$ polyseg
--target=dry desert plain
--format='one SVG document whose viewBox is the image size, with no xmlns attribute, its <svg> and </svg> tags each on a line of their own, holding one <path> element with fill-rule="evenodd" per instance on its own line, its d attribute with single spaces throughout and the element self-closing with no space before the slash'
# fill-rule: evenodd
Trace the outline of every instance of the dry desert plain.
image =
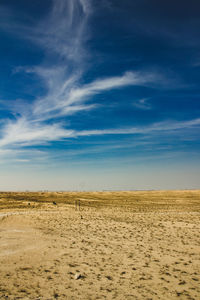
<svg viewBox="0 0 200 300">
<path fill-rule="evenodd" d="M 200 299 L 200 191 L 196 190 L 192 191 L 147 191 L 107 192 L 54 192 L 22 193 L 0 192 L 0 299 L 109 299 L 164 299 Z"/>
</svg>

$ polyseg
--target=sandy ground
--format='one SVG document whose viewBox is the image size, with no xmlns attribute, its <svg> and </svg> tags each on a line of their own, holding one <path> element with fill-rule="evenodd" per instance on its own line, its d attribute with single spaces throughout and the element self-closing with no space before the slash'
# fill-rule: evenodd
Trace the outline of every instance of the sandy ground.
<svg viewBox="0 0 200 300">
<path fill-rule="evenodd" d="M 32 195 L 24 194 L 23 200 L 21 194 L 12 198 L 12 194 L 1 194 L 2 206 L 0 213 L 0 299 L 121 299 L 200 299 L 200 191 L 181 192 L 158 192 L 81 193 L 73 194 L 73 202 L 67 193 L 53 196 L 44 194 L 45 200 L 38 195 L 41 201 L 37 204 L 37 194 L 34 194 L 34 201 L 30 203 Z M 81 198 L 81 211 L 75 209 L 74 202 Z M 51 200 L 57 197 L 57 205 L 53 205 Z"/>
</svg>

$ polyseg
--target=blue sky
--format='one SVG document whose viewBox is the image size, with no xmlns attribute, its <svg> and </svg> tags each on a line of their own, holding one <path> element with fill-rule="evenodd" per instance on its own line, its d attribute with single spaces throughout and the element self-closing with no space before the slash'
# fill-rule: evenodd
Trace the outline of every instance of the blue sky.
<svg viewBox="0 0 200 300">
<path fill-rule="evenodd" d="M 200 57 L 200 4 L 198 0 L 185 1 L 127 0 L 45 0 L 41 1 L 13 0 L 1 0 L 0 7 L 0 189 L 14 190 L 33 189 L 69 190 L 122 189 L 164 189 L 199 188 L 200 173 L 199 169 L 200 157 L 200 89 L 199 85 Z"/>
</svg>

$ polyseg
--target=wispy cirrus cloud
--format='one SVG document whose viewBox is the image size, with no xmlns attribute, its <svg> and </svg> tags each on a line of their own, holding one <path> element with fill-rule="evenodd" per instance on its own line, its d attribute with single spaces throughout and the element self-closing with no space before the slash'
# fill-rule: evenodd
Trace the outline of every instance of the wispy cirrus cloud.
<svg viewBox="0 0 200 300">
<path fill-rule="evenodd" d="M 34 145 L 38 145 L 43 144 L 49 141 L 55 141 L 72 136 L 74 137 L 73 130 L 67 130 L 63 128 L 58 124 L 48 125 L 35 123 L 28 121 L 24 118 L 21 118 L 16 121 L 7 123 L 3 130 L 3 136 L 0 142 L 0 146 L 17 145 L 21 146 Z"/>
<path fill-rule="evenodd" d="M 101 135 L 105 135 L 118 134 L 116 135 L 123 134 L 150 134 L 154 132 L 161 132 L 169 134 L 170 131 L 176 131 L 181 130 L 186 128 L 191 129 L 196 127 L 199 128 L 200 124 L 200 118 L 188 121 L 179 121 L 173 122 L 175 121 L 171 121 L 165 122 L 167 121 L 159 122 L 146 126 L 140 126 L 129 128 L 124 128 L 100 130 L 92 130 L 82 131 L 77 134 L 80 136 Z"/>
<path fill-rule="evenodd" d="M 75 130 L 70 130 L 66 129 L 66 124 L 61 124 L 57 121 L 60 117 L 72 115 L 80 111 L 88 111 L 97 107 L 95 103 L 91 101 L 93 96 L 113 89 L 117 89 L 133 85 L 137 85 L 144 86 L 160 80 L 156 74 L 135 72 L 130 71 L 118 76 L 97 79 L 89 83 L 81 84 L 81 80 L 85 71 L 87 70 L 87 58 L 90 54 L 86 47 L 86 43 L 90 33 L 88 26 L 88 22 L 93 9 L 90 0 L 54 0 L 52 7 L 47 17 L 32 28 L 23 26 L 17 34 L 22 38 L 30 41 L 41 48 L 45 54 L 45 58 L 42 65 L 30 67 L 17 67 L 14 72 L 24 72 L 37 75 L 46 91 L 45 95 L 41 97 L 36 96 L 34 101 L 26 106 L 15 104 L 14 112 L 15 120 L 6 120 L 0 131 L 1 135 L 0 146 L 5 147 L 9 145 L 18 145 L 22 146 L 38 144 L 48 142 L 79 135 Z M 91 135 L 96 130 L 86 133 Z M 53 124 L 48 123 L 49 120 L 53 120 Z M 8 29 L 11 31 L 11 24 Z M 12 24 L 15 28 L 16 23 Z M 83 131 L 80 135 L 84 135 Z"/>
<path fill-rule="evenodd" d="M 62 80 L 58 80 L 59 83 L 57 83 L 56 88 L 49 87 L 49 92 L 47 96 L 41 99 L 37 99 L 34 103 L 33 108 L 33 116 L 41 116 L 45 120 L 55 117 L 72 114 L 80 110 L 88 110 L 95 107 L 95 103 L 87 105 L 87 101 L 93 96 L 100 93 L 114 89 L 118 89 L 127 86 L 132 85 L 144 85 L 148 84 L 152 81 L 156 81 L 156 75 L 142 74 L 131 72 L 127 72 L 120 76 L 112 77 L 100 79 L 94 81 L 90 83 L 84 85 L 80 85 L 76 80 L 76 76 L 75 75 L 67 79 L 66 81 Z M 50 81 L 49 85 L 53 84 Z M 61 76 L 60 73 L 59 71 L 59 76 Z"/>
<path fill-rule="evenodd" d="M 1 138 L 0 142 L 0 146 L 16 146 L 20 147 L 38 145 L 43 145 L 49 142 L 74 138 L 86 136 L 103 135 L 150 135 L 156 132 L 162 132 L 162 135 L 169 134 L 176 131 L 178 135 L 182 130 L 188 129 L 190 130 L 199 129 L 200 125 L 200 119 L 196 119 L 188 121 L 176 122 L 171 121 L 165 122 L 159 122 L 146 126 L 139 126 L 127 128 L 108 129 L 100 130 L 84 130 L 80 131 L 74 130 L 69 130 L 65 128 L 60 124 L 46 125 L 41 126 L 41 124 L 33 124 L 24 119 L 20 118 L 17 122 L 11 122 L 4 128 L 2 140 Z"/>
<path fill-rule="evenodd" d="M 98 107 L 93 99 L 95 95 L 114 89 L 121 89 L 128 86 L 152 86 L 157 85 L 164 86 L 166 81 L 161 75 L 153 72 L 125 71 L 122 75 L 100 78 L 98 78 L 90 82 L 82 83 L 84 75 L 88 69 L 87 59 L 91 54 L 87 46 L 87 42 L 91 34 L 88 23 L 93 12 L 92 0 L 53 0 L 51 9 L 46 18 L 36 24 L 34 27 L 22 25 L 16 20 L 12 23 L 12 14 L 9 14 L 9 25 L 3 29 L 11 33 L 14 32 L 21 38 L 29 41 L 41 49 L 44 53 L 44 60 L 42 64 L 30 67 L 20 66 L 15 69 L 15 72 L 24 72 L 36 75 L 40 80 L 41 85 L 45 91 L 45 95 L 41 96 L 35 95 L 35 99 L 25 107 L 25 105 L 15 103 L 15 107 L 13 111 L 14 119 L 10 120 L 4 120 L 0 127 L 0 147 L 5 151 L 15 148 L 19 149 L 28 146 L 43 145 L 52 142 L 86 136 L 100 135 L 141 134 L 143 135 L 158 131 L 180 130 L 186 128 L 192 128 L 200 125 L 200 119 L 184 122 L 164 122 L 151 124 L 148 126 L 139 126 L 127 128 L 101 129 L 95 129 L 78 131 L 69 127 L 69 116 L 81 111 L 89 111 Z M 147 109 L 146 99 L 141 99 L 137 104 L 143 109 Z M 66 117 L 66 122 L 58 120 L 62 117 Z M 16 32 L 16 28 L 21 29 Z M 12 106 L 8 108 L 12 111 Z"/>
</svg>

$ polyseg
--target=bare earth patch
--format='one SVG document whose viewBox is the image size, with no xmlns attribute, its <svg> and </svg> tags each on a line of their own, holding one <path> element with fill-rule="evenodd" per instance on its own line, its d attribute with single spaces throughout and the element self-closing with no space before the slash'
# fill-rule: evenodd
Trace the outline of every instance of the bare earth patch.
<svg viewBox="0 0 200 300">
<path fill-rule="evenodd" d="M 166 191 L 161 192 L 120 192 L 66 193 L 0 193 L 0 299 L 121 299 L 200 299 L 200 191 Z M 80 209 L 74 205 L 80 200 Z"/>
</svg>

